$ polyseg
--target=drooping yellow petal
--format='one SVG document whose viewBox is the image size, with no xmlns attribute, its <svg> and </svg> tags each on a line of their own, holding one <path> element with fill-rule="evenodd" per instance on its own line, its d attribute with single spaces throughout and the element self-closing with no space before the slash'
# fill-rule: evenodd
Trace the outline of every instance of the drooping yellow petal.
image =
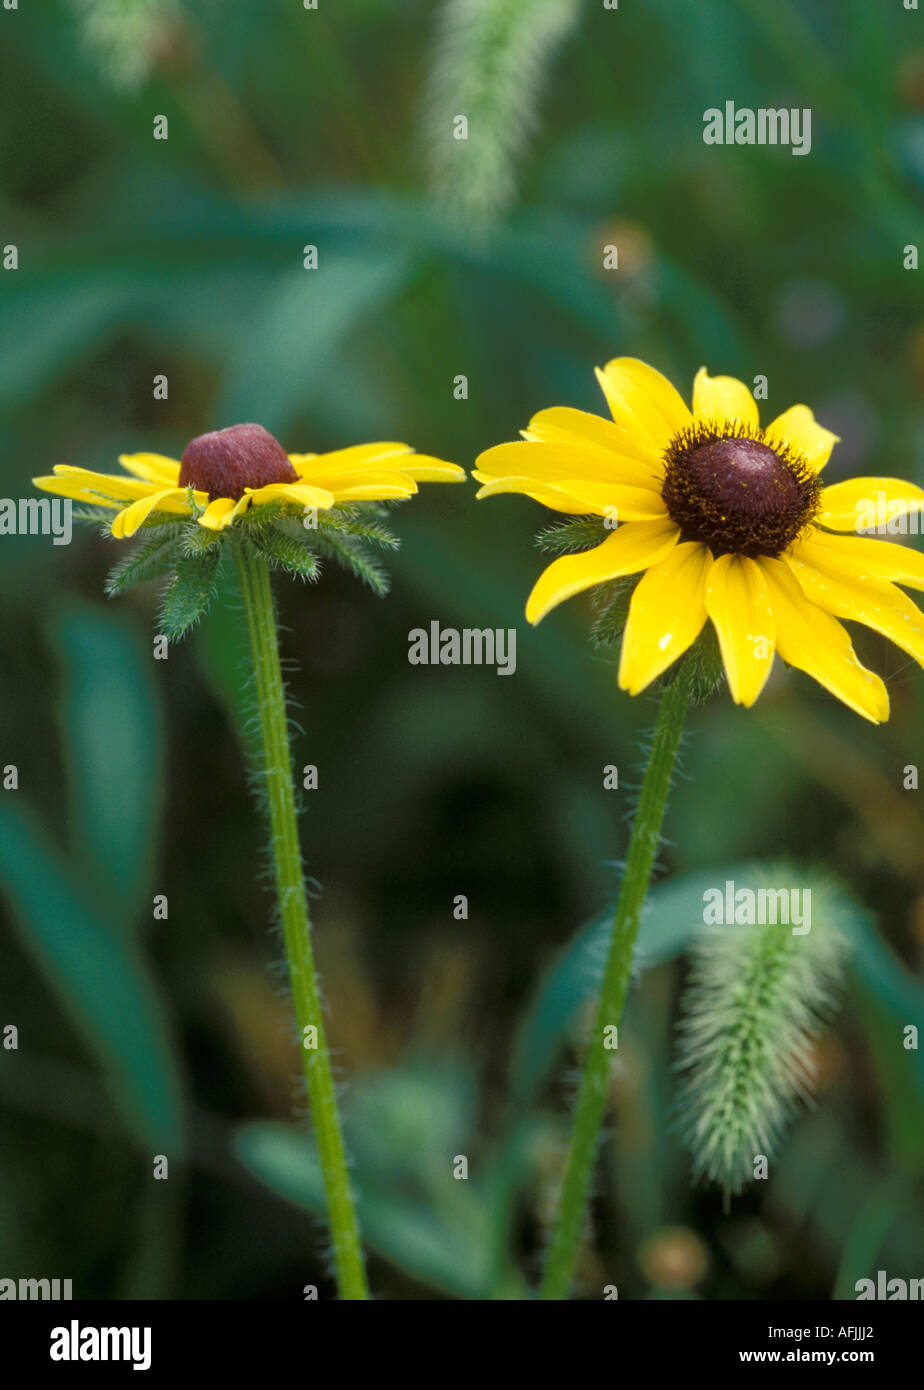
<svg viewBox="0 0 924 1390">
<path fill-rule="evenodd" d="M 101 498 L 81 485 L 72 483 L 67 480 L 56 475 L 43 475 L 31 479 L 32 485 L 43 491 L 91 505 L 115 509 L 123 505 L 124 499 L 118 501 Z"/>
<path fill-rule="evenodd" d="M 735 702 L 749 707 L 756 701 L 769 675 L 773 660 L 775 640 L 775 626 L 765 580 L 757 562 L 747 557 L 727 554 L 716 559 L 708 573 L 705 590 L 705 606 L 717 634 L 730 691 Z"/>
<path fill-rule="evenodd" d="M 861 477 L 834 484 L 823 489 L 816 521 L 820 525 L 843 531 L 854 530 L 863 531 L 886 527 L 889 522 L 898 520 L 909 512 L 924 509 L 924 490 L 911 483 L 891 477 Z"/>
<path fill-rule="evenodd" d="M 739 422 L 755 429 L 759 426 L 758 407 L 749 388 L 742 382 L 730 376 L 710 377 L 705 367 L 701 367 L 697 373 L 693 389 L 693 412 L 697 418 L 714 420 L 720 424 Z"/>
<path fill-rule="evenodd" d="M 800 404 L 791 407 L 776 418 L 765 430 L 765 439 L 770 443 L 775 442 L 787 445 L 804 459 L 810 469 L 817 473 L 824 468 L 839 437 L 819 424 L 808 406 Z"/>
<path fill-rule="evenodd" d="M 198 519 L 199 524 L 207 529 L 216 530 L 222 530 L 234 522 L 238 516 L 248 509 L 250 497 L 246 494 L 237 501 L 233 499 L 220 497 L 210 501 L 205 511 Z"/>
<path fill-rule="evenodd" d="M 120 539 L 132 537 L 152 511 L 159 510 L 182 514 L 189 514 L 186 489 L 172 488 L 151 493 L 118 512 L 111 524 L 112 535 Z"/>
<path fill-rule="evenodd" d="M 528 428 L 520 433 L 528 441 L 589 446 L 642 462 L 653 476 L 660 481 L 663 475 L 663 466 L 660 453 L 643 444 L 639 438 L 613 422 L 595 414 L 568 407 L 552 407 L 539 412 L 531 418 Z"/>
<path fill-rule="evenodd" d="M 533 441 L 516 441 L 495 446 L 481 453 L 476 460 L 475 477 L 531 477 L 539 481 L 563 485 L 565 481 L 619 483 L 660 493 L 661 482 L 653 474 L 649 466 L 636 459 L 587 445 Z"/>
<path fill-rule="evenodd" d="M 167 456 L 149 452 L 119 455 L 119 461 L 125 469 L 140 479 L 166 487 L 177 487 L 182 463 Z"/>
<path fill-rule="evenodd" d="M 790 665 L 807 673 L 854 711 L 876 724 L 889 718 L 889 693 L 880 678 L 860 664 L 847 632 L 838 621 L 806 598 L 806 594 L 785 564 L 778 560 L 762 558 L 759 563 L 767 583 L 769 598 L 775 621 L 777 650 L 781 658 Z"/>
<path fill-rule="evenodd" d="M 662 559 L 676 544 L 679 538 L 679 531 L 673 523 L 659 522 L 632 523 L 618 529 L 601 544 L 590 551 L 559 557 L 540 576 L 529 597 L 526 608 L 526 618 L 535 625 L 553 608 L 570 597 L 595 585 L 640 571 Z"/>
<path fill-rule="evenodd" d="M 661 674 L 695 641 L 707 619 L 704 597 L 705 580 L 713 561 L 712 552 L 704 545 L 694 542 L 685 542 L 677 545 L 662 559 L 645 572 L 632 595 L 627 623 L 623 638 L 619 675 L 619 685 L 631 694 L 637 694 Z"/>
<path fill-rule="evenodd" d="M 660 457 L 673 436 L 691 423 L 691 413 L 676 389 L 661 373 L 638 359 L 623 357 L 611 360 L 603 369 L 596 369 L 596 375 L 609 405 L 615 423 L 641 442 L 653 454 Z"/>
<path fill-rule="evenodd" d="M 811 601 L 838 617 L 859 622 L 886 636 L 924 666 L 924 614 L 896 585 L 884 580 L 858 576 L 856 568 L 829 550 L 797 543 L 783 557 L 795 576 L 801 588 Z"/>
<path fill-rule="evenodd" d="M 814 528 L 811 533 L 799 546 L 817 547 L 830 552 L 851 566 L 858 576 L 889 580 L 895 583 L 924 591 L 924 553 L 903 544 L 856 536 L 837 535 Z M 805 550 L 805 558 L 811 562 L 812 550 Z"/>
<path fill-rule="evenodd" d="M 53 475 L 32 481 L 45 491 L 56 492 L 60 495 L 99 505 L 105 505 L 98 494 L 115 501 L 127 501 L 142 498 L 158 490 L 157 486 L 139 479 L 99 473 L 74 466 L 61 464 L 55 467 Z"/>
</svg>

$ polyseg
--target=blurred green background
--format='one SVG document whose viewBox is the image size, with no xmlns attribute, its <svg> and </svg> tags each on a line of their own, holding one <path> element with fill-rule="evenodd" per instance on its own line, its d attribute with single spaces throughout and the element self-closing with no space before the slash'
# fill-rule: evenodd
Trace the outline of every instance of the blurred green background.
<svg viewBox="0 0 924 1390">
<path fill-rule="evenodd" d="M 688 392 L 695 369 L 768 378 L 770 415 L 804 399 L 841 436 L 827 478 L 886 473 L 924 482 L 924 272 L 903 269 L 904 246 L 924 246 L 924 46 L 920 16 L 898 4 L 654 0 L 614 11 L 569 0 L 487 0 L 480 6 L 346 0 L 333 4 L 56 0 L 0 13 L 0 243 L 18 246 L 19 270 L 0 270 L 0 494 L 29 496 L 28 478 L 62 461 L 114 472 L 119 451 L 181 452 L 190 436 L 245 419 L 263 422 L 292 451 L 319 451 L 369 439 L 400 439 L 465 465 L 552 403 L 602 410 L 592 369 L 618 353 L 645 357 Z M 320 767 L 302 824 L 308 870 L 318 881 L 316 936 L 376 1292 L 385 1297 L 523 1297 L 538 1268 L 563 1152 L 580 1021 L 593 980 L 579 929 L 611 900 L 650 697 L 629 701 L 587 641 L 589 603 L 574 601 L 529 631 L 522 605 L 542 562 L 531 537 L 551 517 L 521 497 L 476 504 L 473 488 L 432 488 L 397 513 L 392 595 L 382 603 L 333 568 L 317 587 L 279 586 L 300 727 L 294 759 Z M 238 739 L 242 651 L 233 594 L 166 663 L 152 660 L 156 592 L 107 603 L 101 587 L 118 545 L 81 530 L 68 549 L 31 537 L 0 539 L 0 766 L 17 765 L 20 788 L 0 792 L 1 1024 L 18 1027 L 19 1049 L 0 1049 L 0 1276 L 72 1277 L 76 1297 L 300 1298 L 305 1284 L 333 1293 L 264 871 L 264 840 Z M 664 880 L 644 926 L 646 952 L 620 1057 L 581 1287 L 590 1298 L 615 1282 L 622 1297 L 832 1298 L 878 1268 L 910 1278 L 924 1274 L 922 1072 L 900 1029 L 923 1022 L 924 864 L 920 793 L 902 788 L 904 766 L 921 762 L 924 678 L 893 646 L 860 631 L 857 649 L 891 686 L 892 721 L 874 730 L 806 679 L 779 668 L 754 711 L 737 710 L 724 690 L 693 716 L 684 772 L 669 813 Z M 799 1116 L 770 1173 L 723 1213 L 720 1193 L 695 1188 L 672 1125 L 672 1040 L 702 883 L 723 881 L 726 865 L 777 857 L 836 877 L 856 904 L 857 942 L 840 1017 L 819 1042 L 817 1105 Z M 518 672 L 408 666 L 407 633 L 430 623 L 518 628 Z M 704 146 L 702 112 L 722 103 L 813 108 L 813 152 Z M 470 142 L 449 142 L 451 118 L 468 113 Z M 452 1179 L 454 1155 L 469 1156 L 469 1182 Z M 619 271 L 602 270 L 605 244 L 619 246 Z M 304 245 L 319 247 L 319 271 L 302 269 Z M 608 763 L 619 765 L 621 790 L 602 789 Z M 169 1158 L 169 1181 L 152 1180 L 155 1154 Z M 168 116 L 169 140 L 153 139 L 154 116 Z M 469 920 L 452 918 L 458 893 L 469 896 Z M 168 920 L 153 920 L 154 895 L 169 899 Z"/>
</svg>

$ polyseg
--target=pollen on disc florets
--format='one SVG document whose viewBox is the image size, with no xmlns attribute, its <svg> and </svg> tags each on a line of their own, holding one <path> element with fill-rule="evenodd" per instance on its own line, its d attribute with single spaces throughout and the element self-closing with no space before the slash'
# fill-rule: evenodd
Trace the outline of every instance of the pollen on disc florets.
<svg viewBox="0 0 924 1390">
<path fill-rule="evenodd" d="M 197 490 L 207 492 L 211 500 L 227 498 L 237 501 L 243 496 L 245 488 L 258 488 L 274 483 L 296 482 L 299 478 L 284 449 L 268 431 L 258 424 L 245 423 L 204 434 L 191 440 L 183 453 L 179 477 L 179 486 L 191 486 Z"/>
<path fill-rule="evenodd" d="M 739 421 L 721 423 L 705 420 L 688 427 L 674 436 L 664 455 L 666 473 L 661 494 L 671 518 L 681 529 L 684 539 L 706 543 L 716 556 L 732 553 L 753 557 L 778 557 L 811 521 L 818 510 L 821 484 L 804 460 L 785 444 L 767 442 L 762 432 Z"/>
</svg>

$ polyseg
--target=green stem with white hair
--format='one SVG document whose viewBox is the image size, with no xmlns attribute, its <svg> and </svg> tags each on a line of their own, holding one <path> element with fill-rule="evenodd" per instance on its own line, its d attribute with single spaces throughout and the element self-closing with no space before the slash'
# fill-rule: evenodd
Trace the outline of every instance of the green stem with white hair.
<svg viewBox="0 0 924 1390">
<path fill-rule="evenodd" d="M 579 1252 L 611 1074 L 615 1044 L 629 986 L 634 949 L 641 913 L 650 883 L 677 756 L 692 691 L 693 667 L 688 657 L 662 695 L 628 847 L 626 862 L 599 998 L 586 1051 L 555 1227 L 546 1257 L 540 1295 L 545 1299 L 565 1299 L 568 1295 Z"/>
<path fill-rule="evenodd" d="M 303 1068 L 322 1172 L 335 1268 L 340 1294 L 344 1300 L 364 1300 L 369 1297 L 362 1249 L 339 1116 L 312 947 L 310 921 L 298 832 L 284 684 L 279 652 L 276 616 L 267 561 L 255 547 L 243 538 L 233 546 L 246 616 L 263 753 L 266 803 L 270 825 L 273 866 Z"/>
</svg>

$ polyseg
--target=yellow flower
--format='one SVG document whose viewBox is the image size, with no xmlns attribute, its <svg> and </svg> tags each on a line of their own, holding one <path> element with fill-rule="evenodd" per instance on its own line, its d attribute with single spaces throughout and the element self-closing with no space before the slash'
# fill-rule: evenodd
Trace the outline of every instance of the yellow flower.
<svg viewBox="0 0 924 1390">
<path fill-rule="evenodd" d="M 131 537 L 152 512 L 195 518 L 201 526 L 213 530 L 225 529 L 251 508 L 284 501 L 298 508 L 327 510 L 339 503 L 406 498 L 416 493 L 418 481 L 464 482 L 465 471 L 451 463 L 416 453 L 406 444 L 388 442 L 359 445 L 324 454 L 287 454 L 273 436 L 257 424 L 241 424 L 197 437 L 187 447 L 180 461 L 154 453 L 123 455 L 118 458 L 129 476 L 103 474 L 67 465 L 56 465 L 53 474 L 32 479 L 37 488 L 86 503 L 116 509 L 110 530 L 117 539 Z"/>
<path fill-rule="evenodd" d="M 613 533 L 593 549 L 557 558 L 542 574 L 529 597 L 525 615 L 533 624 L 568 597 L 599 584 L 644 571 L 632 594 L 621 654 L 618 682 L 633 695 L 643 690 L 696 641 L 708 618 L 715 628 L 732 697 L 751 707 L 767 680 L 775 650 L 786 663 L 805 671 L 855 711 L 875 723 L 888 718 L 889 700 L 883 681 L 860 663 L 841 619 L 853 620 L 879 631 L 924 665 L 924 615 L 896 584 L 924 590 L 924 555 L 897 544 L 841 533 L 878 527 L 924 507 L 924 489 L 893 478 L 860 478 L 823 487 L 820 475 L 838 438 L 816 422 L 808 406 L 794 405 L 761 431 L 756 403 L 744 383 L 700 370 L 694 382 L 692 412 L 668 380 L 636 358 L 618 358 L 596 372 L 614 420 L 560 406 L 538 413 L 519 442 L 492 447 L 478 458 L 474 477 L 483 484 L 477 496 L 521 492 L 559 512 L 600 517 Z"/>
</svg>

